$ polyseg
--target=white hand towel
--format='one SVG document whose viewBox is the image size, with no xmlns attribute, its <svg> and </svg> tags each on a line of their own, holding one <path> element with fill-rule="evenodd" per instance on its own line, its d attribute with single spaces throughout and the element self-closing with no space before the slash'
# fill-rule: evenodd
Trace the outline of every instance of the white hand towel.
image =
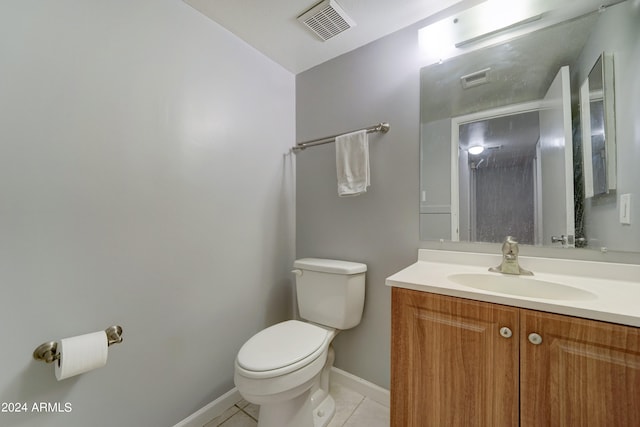
<svg viewBox="0 0 640 427">
<path fill-rule="evenodd" d="M 362 130 L 355 132 L 339 136 L 335 138 L 336 154 L 336 164 L 338 188 L 338 195 L 342 197 L 345 196 L 355 196 L 366 192 L 367 188 L 370 184 L 369 153 L 367 130 Z"/>
</svg>

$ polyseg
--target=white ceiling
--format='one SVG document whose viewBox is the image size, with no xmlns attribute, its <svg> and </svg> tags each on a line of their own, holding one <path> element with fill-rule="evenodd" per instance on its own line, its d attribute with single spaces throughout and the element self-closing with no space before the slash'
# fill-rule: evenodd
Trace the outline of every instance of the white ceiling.
<svg viewBox="0 0 640 427">
<path fill-rule="evenodd" d="M 336 1 L 355 22 L 356 26 L 324 42 L 314 35 L 297 20 L 298 16 L 316 4 L 317 0 L 183 0 L 239 37 L 288 70 L 296 74 L 357 48 L 437 13 L 458 3 L 476 4 L 477 0 L 338 0 Z"/>
</svg>

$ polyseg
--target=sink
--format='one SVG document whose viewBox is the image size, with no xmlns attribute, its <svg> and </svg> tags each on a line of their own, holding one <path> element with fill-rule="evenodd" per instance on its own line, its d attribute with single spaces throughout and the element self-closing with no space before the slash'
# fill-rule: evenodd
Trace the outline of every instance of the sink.
<svg viewBox="0 0 640 427">
<path fill-rule="evenodd" d="M 498 293 L 534 298 L 554 300 L 590 300 L 598 298 L 595 294 L 578 288 L 558 283 L 514 275 L 505 275 L 483 274 L 478 273 L 476 274 L 457 274 L 449 275 L 448 279 L 458 284 L 482 290 Z"/>
</svg>

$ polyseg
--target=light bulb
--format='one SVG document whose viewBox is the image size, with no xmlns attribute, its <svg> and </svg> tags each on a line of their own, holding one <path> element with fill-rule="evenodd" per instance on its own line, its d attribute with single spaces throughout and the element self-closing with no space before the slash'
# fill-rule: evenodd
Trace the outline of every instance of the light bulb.
<svg viewBox="0 0 640 427">
<path fill-rule="evenodd" d="M 480 154 L 484 151 L 484 147 L 479 145 L 475 145 L 477 146 L 468 147 L 470 148 L 468 150 L 469 154 L 476 155 Z"/>
</svg>

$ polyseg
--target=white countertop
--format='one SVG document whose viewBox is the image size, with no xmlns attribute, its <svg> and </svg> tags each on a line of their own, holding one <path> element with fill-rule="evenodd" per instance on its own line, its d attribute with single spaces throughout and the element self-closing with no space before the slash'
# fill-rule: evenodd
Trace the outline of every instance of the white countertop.
<svg viewBox="0 0 640 427">
<path fill-rule="evenodd" d="M 519 262 L 522 267 L 534 273 L 533 279 L 557 283 L 581 289 L 595 294 L 595 298 L 583 300 L 560 300 L 526 297 L 481 290 L 456 283 L 448 278 L 453 274 L 501 274 L 488 272 L 488 268 L 498 266 L 502 259 L 501 255 L 420 249 L 417 262 L 387 278 L 385 283 L 389 286 L 404 288 L 524 308 L 640 327 L 640 265 L 529 257 L 520 257 Z"/>
</svg>

